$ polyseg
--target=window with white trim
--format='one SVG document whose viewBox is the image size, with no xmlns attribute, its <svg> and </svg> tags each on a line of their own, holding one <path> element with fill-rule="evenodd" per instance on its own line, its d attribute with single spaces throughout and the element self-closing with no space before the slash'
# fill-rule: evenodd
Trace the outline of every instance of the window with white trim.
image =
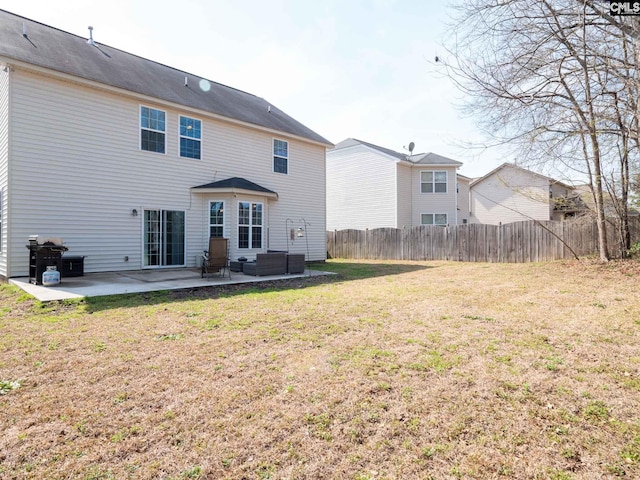
<svg viewBox="0 0 640 480">
<path fill-rule="evenodd" d="M 149 107 L 141 106 L 140 115 L 140 129 L 141 149 L 147 151 L 165 154 L 166 148 L 166 112 Z"/>
<path fill-rule="evenodd" d="M 447 218 L 447 214 L 422 213 L 421 216 L 421 225 L 447 225 L 448 223 Z"/>
<path fill-rule="evenodd" d="M 238 217 L 238 248 L 243 249 L 257 249 L 262 248 L 263 226 L 263 203 L 239 202 Z"/>
<path fill-rule="evenodd" d="M 274 139 L 273 142 L 273 172 L 278 173 L 288 174 L 288 142 L 282 140 Z"/>
<path fill-rule="evenodd" d="M 224 201 L 210 201 L 209 206 L 209 219 L 210 237 L 222 238 L 224 235 Z"/>
<path fill-rule="evenodd" d="M 201 127 L 201 121 L 199 120 L 183 116 L 180 116 L 180 156 L 185 158 L 200 159 L 201 157 L 201 136 L 202 132 Z"/>
<path fill-rule="evenodd" d="M 421 193 L 447 193 L 447 171 L 421 171 Z"/>
</svg>

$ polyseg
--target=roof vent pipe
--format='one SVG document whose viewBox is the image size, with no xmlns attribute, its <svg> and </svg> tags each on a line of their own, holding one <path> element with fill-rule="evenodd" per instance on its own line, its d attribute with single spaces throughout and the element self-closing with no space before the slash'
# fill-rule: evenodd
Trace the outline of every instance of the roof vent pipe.
<svg viewBox="0 0 640 480">
<path fill-rule="evenodd" d="M 88 27 L 89 31 L 89 38 L 87 41 L 87 43 L 91 45 L 95 45 L 95 44 L 92 33 L 93 31 L 93 27 L 91 26 Z"/>
<path fill-rule="evenodd" d="M 28 36 L 27 30 L 27 26 L 26 23 L 23 23 L 23 37 L 27 38 Z"/>
</svg>

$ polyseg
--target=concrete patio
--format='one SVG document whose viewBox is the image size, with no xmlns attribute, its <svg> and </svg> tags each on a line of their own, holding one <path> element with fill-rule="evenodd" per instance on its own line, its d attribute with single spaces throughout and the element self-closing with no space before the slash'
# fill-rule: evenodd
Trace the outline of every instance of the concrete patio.
<svg viewBox="0 0 640 480">
<path fill-rule="evenodd" d="M 56 286 L 44 286 L 30 284 L 28 277 L 9 278 L 9 283 L 15 285 L 41 301 L 49 301 L 101 296 L 203 287 L 222 285 L 261 282 L 284 279 L 289 279 L 328 274 L 327 272 L 305 270 L 304 274 L 293 274 L 262 276 L 251 276 L 231 271 L 231 279 L 212 275 L 208 278 L 201 278 L 200 269 L 183 269 L 132 271 L 128 272 L 90 273 L 83 276 L 63 278 L 62 282 Z"/>
</svg>

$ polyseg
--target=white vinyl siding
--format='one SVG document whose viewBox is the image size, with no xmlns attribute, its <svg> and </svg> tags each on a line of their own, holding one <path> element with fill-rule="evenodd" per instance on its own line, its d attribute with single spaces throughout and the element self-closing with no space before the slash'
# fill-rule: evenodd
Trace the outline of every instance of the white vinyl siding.
<svg viewBox="0 0 640 480">
<path fill-rule="evenodd" d="M 413 189 L 412 196 L 413 202 L 412 225 L 421 225 L 421 213 L 438 213 L 447 214 L 448 224 L 455 225 L 458 223 L 457 217 L 456 166 L 446 167 L 437 167 L 430 171 L 446 172 L 446 193 L 422 193 L 421 188 L 423 177 L 422 173 L 426 171 L 424 166 L 419 167 L 417 166 L 413 168 Z"/>
<path fill-rule="evenodd" d="M 195 193 L 192 187 L 231 177 L 243 177 L 278 193 L 278 199 L 238 195 L 238 200 L 259 201 L 265 204 L 263 249 L 287 249 L 286 218 L 305 218 L 310 224 L 305 242 L 296 242 L 291 250 L 306 254 L 308 240 L 310 260 L 326 259 L 325 206 L 325 147 L 297 139 L 288 139 L 289 155 L 304 165 L 288 175 L 273 175 L 273 133 L 235 124 L 207 116 L 204 112 L 191 112 L 175 107 L 162 106 L 166 113 L 166 154 L 150 157 L 148 152 L 139 150 L 140 102 L 125 96 L 16 70 L 12 75 L 12 123 L 13 139 L 11 212 L 15 220 L 9 241 L 12 259 L 10 276 L 25 276 L 28 271 L 26 241 L 31 234 L 62 237 L 71 254 L 85 255 L 85 272 L 93 272 L 141 269 L 143 265 L 143 215 L 132 216 L 132 208 L 142 212 L 146 209 L 181 210 L 186 212 L 186 266 L 196 266 L 208 244 L 209 232 L 209 201 L 215 199 L 232 200 L 228 195 Z M 179 155 L 179 115 L 202 118 L 202 143 L 216 147 L 203 152 L 201 161 L 189 163 L 188 169 Z M 234 214 L 226 218 L 225 235 L 234 244 L 235 229 L 229 230 Z M 225 203 L 226 211 L 233 212 L 237 205 Z M 242 254 L 231 250 L 232 259 Z M 33 118 L 38 118 L 37 128 L 33 128 Z M 46 172 L 46 182 L 42 182 L 42 172 Z"/>
<path fill-rule="evenodd" d="M 469 179 L 457 177 L 458 187 L 457 198 L 458 218 L 457 223 L 459 224 L 470 223 L 469 202 Z"/>
<path fill-rule="evenodd" d="M 550 220 L 549 193 L 549 180 L 541 176 L 525 170 L 507 165 L 501 168 L 486 178 L 480 180 L 472 185 L 470 191 L 470 198 L 471 222 L 495 225 L 529 220 Z"/>
<path fill-rule="evenodd" d="M 0 243 L 1 247 L 0 254 L 0 276 L 8 276 L 7 247 L 8 218 L 9 218 L 7 207 L 9 202 L 8 193 L 9 143 L 9 105 L 10 71 L 4 71 L 4 69 L 0 69 L 0 227 Z"/>
<path fill-rule="evenodd" d="M 412 200 L 412 167 L 406 165 L 398 164 L 397 169 L 397 223 L 396 228 L 411 227 L 411 216 L 412 208 L 411 204 Z"/>
<path fill-rule="evenodd" d="M 396 177 L 397 173 L 396 160 L 373 151 L 367 147 L 361 145 L 327 152 L 327 226 L 329 230 L 397 227 L 397 202 Z"/>
</svg>

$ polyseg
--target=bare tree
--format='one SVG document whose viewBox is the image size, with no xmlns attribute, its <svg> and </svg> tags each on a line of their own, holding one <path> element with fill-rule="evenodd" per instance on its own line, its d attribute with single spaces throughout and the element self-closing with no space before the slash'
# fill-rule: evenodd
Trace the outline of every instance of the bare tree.
<svg viewBox="0 0 640 480">
<path fill-rule="evenodd" d="M 609 256 L 604 196 L 606 189 L 620 191 L 620 198 L 626 209 L 628 189 L 628 166 L 631 156 L 637 153 L 637 87 L 632 78 L 635 73 L 635 42 L 630 42 L 625 29 L 614 26 L 585 2 L 569 0 L 470 0 L 458 8 L 449 50 L 450 57 L 443 61 L 449 75 L 469 99 L 465 109 L 479 119 L 479 124 L 499 142 L 513 145 L 519 153 L 519 164 L 552 166 L 556 169 L 577 172 L 587 180 L 593 194 L 598 231 L 600 260 L 606 261 Z"/>
<path fill-rule="evenodd" d="M 611 112 L 611 120 L 615 123 L 616 148 L 619 161 L 618 170 L 607 178 L 606 186 L 619 220 L 618 229 L 623 255 L 630 247 L 631 241 L 629 227 L 629 207 L 633 197 L 632 190 L 639 191 L 634 181 L 634 172 L 638 172 L 637 156 L 640 145 L 640 104 L 637 99 L 640 88 L 640 79 L 637 74 L 636 66 L 640 59 L 640 19 L 636 16 L 618 16 L 610 14 L 608 3 L 588 0 L 576 0 L 601 21 L 594 21 L 594 24 L 607 31 L 610 37 L 616 39 L 608 45 L 609 53 L 607 59 L 609 70 L 616 83 L 617 88 L 610 91 L 614 107 Z"/>
</svg>

